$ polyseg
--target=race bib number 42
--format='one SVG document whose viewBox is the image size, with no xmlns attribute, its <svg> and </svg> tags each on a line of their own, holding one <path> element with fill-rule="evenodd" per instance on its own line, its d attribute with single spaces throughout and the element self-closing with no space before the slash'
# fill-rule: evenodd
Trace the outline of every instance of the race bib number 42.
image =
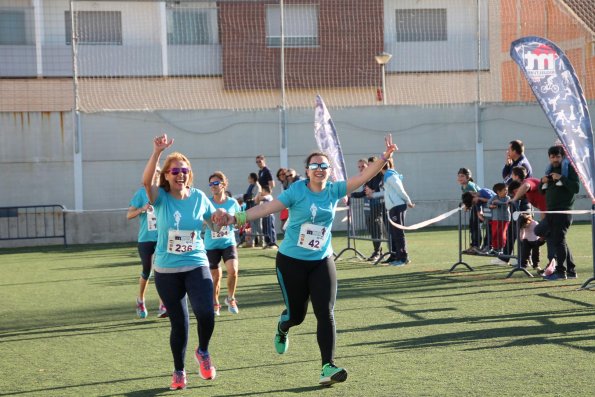
<svg viewBox="0 0 595 397">
<path fill-rule="evenodd" d="M 195 231 L 179 230 L 169 230 L 168 234 L 167 253 L 180 255 L 194 250 L 197 234 Z"/>
<path fill-rule="evenodd" d="M 328 229 L 324 226 L 316 225 L 307 223 L 302 225 L 300 229 L 300 233 L 298 239 L 298 246 L 307 249 L 316 251 L 321 250 L 324 246 L 330 234 Z"/>
</svg>

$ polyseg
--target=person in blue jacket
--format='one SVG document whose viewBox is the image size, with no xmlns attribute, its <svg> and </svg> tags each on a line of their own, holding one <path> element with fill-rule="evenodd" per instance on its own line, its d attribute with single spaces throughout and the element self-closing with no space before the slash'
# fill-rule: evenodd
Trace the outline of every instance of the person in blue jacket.
<svg viewBox="0 0 595 397">
<path fill-rule="evenodd" d="M 404 226 L 407 208 L 414 208 L 415 204 L 411 200 L 402 183 L 403 175 L 394 170 L 392 159 L 389 159 L 382 168 L 384 193 L 385 205 L 389 212 L 389 224 L 391 256 L 388 258 L 387 263 L 393 266 L 401 266 L 409 263 L 410 261 L 408 254 L 404 230 L 394 225 L 396 224 Z"/>
<path fill-rule="evenodd" d="M 284 238 L 279 248 L 276 259 L 276 270 L 278 280 L 286 307 L 283 311 L 276 326 L 274 341 L 276 352 L 283 355 L 287 350 L 289 345 L 288 333 L 291 327 L 301 324 L 305 318 L 310 300 L 317 320 L 317 339 L 321 355 L 322 367 L 319 380 L 320 385 L 328 385 L 338 382 L 344 382 L 347 378 L 347 370 L 335 365 L 335 346 L 336 334 L 334 311 L 337 289 L 336 271 L 331 243 L 331 230 L 338 201 L 357 189 L 379 172 L 382 167 L 390 158 L 397 147 L 392 141 L 392 136 L 388 135 L 385 139 L 386 146 L 381 158 L 368 166 L 363 172 L 344 181 L 330 182 L 329 178 L 332 165 L 327 154 L 320 152 L 311 153 L 306 160 L 306 179 L 295 182 L 276 199 L 236 214 L 218 218 L 219 225 L 235 224 L 240 227 L 247 222 L 281 211 L 286 208 L 290 211 Z"/>
</svg>

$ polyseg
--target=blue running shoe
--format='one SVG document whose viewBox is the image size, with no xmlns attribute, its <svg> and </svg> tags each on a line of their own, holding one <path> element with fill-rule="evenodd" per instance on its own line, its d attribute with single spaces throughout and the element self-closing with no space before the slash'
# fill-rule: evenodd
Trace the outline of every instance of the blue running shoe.
<svg viewBox="0 0 595 397">
<path fill-rule="evenodd" d="M 319 383 L 320 385 L 327 386 L 340 382 L 344 382 L 347 378 L 348 374 L 345 368 L 336 367 L 334 364 L 326 363 L 322 368 Z"/>
<path fill-rule="evenodd" d="M 275 348 L 278 354 L 285 354 L 288 349 L 289 342 L 288 341 L 288 332 L 284 332 L 280 330 L 280 321 L 277 326 L 277 330 L 274 338 L 274 342 Z"/>
<path fill-rule="evenodd" d="M 143 301 L 139 301 L 137 297 L 136 304 L 136 311 L 137 315 L 140 319 L 144 319 L 147 317 L 148 313 L 148 312 Z"/>
</svg>

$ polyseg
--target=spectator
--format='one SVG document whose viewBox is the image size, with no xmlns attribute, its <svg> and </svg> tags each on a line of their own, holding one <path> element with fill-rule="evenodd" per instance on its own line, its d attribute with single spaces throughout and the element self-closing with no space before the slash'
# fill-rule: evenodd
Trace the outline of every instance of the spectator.
<svg viewBox="0 0 595 397">
<path fill-rule="evenodd" d="M 405 221 L 407 208 L 414 208 L 415 204 L 413 204 L 402 183 L 403 175 L 394 170 L 392 159 L 389 159 L 382 168 L 383 181 L 385 204 L 389 211 L 389 216 L 392 221 L 399 225 L 404 225 Z M 391 254 L 388 259 L 387 263 L 393 266 L 401 266 L 410 263 L 405 236 L 404 230 L 397 227 L 391 223 L 389 226 L 390 236 Z"/>
<path fill-rule="evenodd" d="M 463 252 L 467 254 L 476 254 L 480 253 L 481 247 L 481 235 L 480 220 L 478 216 L 480 212 L 480 208 L 473 208 L 473 205 L 467 206 L 465 204 L 465 210 L 469 212 L 469 218 L 470 246 Z M 478 192 L 480 188 L 475 183 L 473 180 L 471 171 L 466 168 L 459 168 L 457 175 L 457 181 L 461 187 L 461 191 L 464 193 L 474 193 Z M 470 195 L 470 200 L 473 201 L 473 197 Z"/>
<path fill-rule="evenodd" d="M 269 186 L 272 193 L 275 186 L 275 182 L 269 169 L 266 165 L 266 160 L 264 155 L 260 154 L 256 156 L 256 163 L 259 168 L 258 175 L 258 183 L 262 186 Z"/>
<path fill-rule="evenodd" d="M 517 166 L 522 166 L 526 169 L 527 173 L 526 177 L 532 177 L 532 169 L 529 161 L 524 154 L 524 145 L 522 141 L 518 140 L 509 141 L 509 145 L 506 153 L 506 157 L 505 164 L 502 171 L 502 175 L 504 183 L 509 184 L 512 178 L 512 169 Z"/>
<path fill-rule="evenodd" d="M 532 218 L 531 214 L 521 213 L 518 220 L 520 229 L 521 248 L 520 259 L 521 267 L 526 268 L 528 267 L 529 261 L 531 261 L 532 267 L 536 270 L 539 275 L 543 274 L 543 271 L 539 265 L 540 263 L 540 248 L 545 242 L 544 240 L 538 237 L 535 233 L 535 228 L 539 223 Z"/>
<path fill-rule="evenodd" d="M 491 210 L 491 219 L 490 223 L 491 233 L 491 254 L 498 255 L 503 253 L 503 250 L 506 245 L 507 233 L 511 218 L 511 214 L 509 208 L 509 203 L 508 190 L 506 184 L 502 183 L 496 183 L 493 187 L 493 191 L 497 194 L 488 200 L 488 205 Z"/>
<path fill-rule="evenodd" d="M 276 176 L 280 183 L 284 191 L 285 190 L 288 188 L 289 184 L 287 178 L 287 169 L 283 168 L 279 168 L 276 174 Z"/>
<path fill-rule="evenodd" d="M 303 179 L 303 177 L 298 174 L 297 173 L 295 169 L 288 168 L 286 173 L 287 179 L 288 187 L 293 183 L 295 182 Z"/>
<path fill-rule="evenodd" d="M 276 249 L 278 248 L 276 236 L 275 223 L 275 218 L 274 214 L 270 214 L 262 218 L 263 232 L 264 237 L 265 241 L 264 249 Z M 269 186 L 263 186 L 261 194 L 257 200 L 258 203 L 262 203 L 271 202 L 273 199 Z"/>
<path fill-rule="evenodd" d="M 247 190 L 243 197 L 243 200 L 246 205 L 246 210 L 247 210 L 257 205 L 256 198 L 261 194 L 261 186 L 258 182 L 258 177 L 256 173 L 249 173 L 248 180 L 249 185 Z M 250 231 L 245 233 L 245 241 L 242 247 L 249 248 L 260 245 L 260 242 L 262 231 L 260 219 L 250 222 Z"/>
<path fill-rule="evenodd" d="M 489 200 L 496 195 L 491 189 L 483 188 L 479 188 L 477 192 L 468 191 L 462 194 L 462 201 L 466 209 L 471 212 L 470 215 L 471 220 L 474 216 L 479 224 L 481 220 L 486 226 L 485 246 L 483 250 L 478 248 L 473 249 L 471 252 L 467 251 L 464 253 L 473 254 L 484 254 L 489 251 L 491 235 L 490 234 L 490 230 L 491 210 L 488 205 Z M 481 236 L 479 236 L 479 241 L 481 241 Z"/>
<path fill-rule="evenodd" d="M 555 258 L 557 263 L 555 272 L 543 278 L 551 281 L 577 278 L 573 257 L 566 240 L 566 235 L 572 223 L 572 215 L 561 213 L 547 213 L 544 219 L 535 227 L 535 234 L 545 239 L 547 243 L 548 262 Z M 565 211 L 572 210 L 576 195 L 579 190 L 579 179 L 574 167 L 568 167 L 568 176 L 564 176 L 562 166 L 565 155 L 562 146 L 553 146 L 548 149 L 548 156 L 551 167 L 551 173 L 541 178 L 542 183 L 548 183 L 545 192 L 547 211 Z M 556 182 L 561 181 L 561 186 Z"/>
</svg>

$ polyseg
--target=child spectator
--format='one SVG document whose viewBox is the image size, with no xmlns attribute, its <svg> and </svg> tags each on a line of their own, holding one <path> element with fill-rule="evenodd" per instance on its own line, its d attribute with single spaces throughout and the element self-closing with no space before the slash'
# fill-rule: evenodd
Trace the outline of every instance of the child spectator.
<svg viewBox="0 0 595 397">
<path fill-rule="evenodd" d="M 469 224 L 472 228 L 472 223 L 471 219 L 475 218 L 477 219 L 478 235 L 478 241 L 481 241 L 481 231 L 479 222 L 482 221 L 486 223 L 486 234 L 484 248 L 483 252 L 478 246 L 474 246 L 463 252 L 469 254 L 484 254 L 490 250 L 490 221 L 492 217 L 491 210 L 488 205 L 489 200 L 496 195 L 491 189 L 483 188 L 479 188 L 476 192 L 468 191 L 462 194 L 462 202 L 466 209 L 471 211 Z M 471 233 L 473 238 L 473 230 Z"/>
<path fill-rule="evenodd" d="M 275 218 L 274 214 L 271 214 L 262 218 L 263 231 L 265 242 L 263 249 L 277 249 L 278 247 L 276 237 L 275 222 Z M 271 190 L 269 186 L 262 186 L 262 190 L 260 195 L 257 200 L 258 203 L 265 202 L 269 202 L 274 200 L 271 194 Z"/>
<path fill-rule="evenodd" d="M 470 247 L 463 253 L 472 254 L 476 254 L 480 252 L 481 236 L 480 221 L 477 215 L 478 209 L 471 211 L 469 217 Z M 474 183 L 471 171 L 466 168 L 459 168 L 457 175 L 457 182 L 460 184 L 462 193 L 472 193 L 477 192 L 480 188 Z M 473 207 L 465 205 L 468 211 Z M 470 200 L 472 200 L 471 196 Z"/>
<path fill-rule="evenodd" d="M 546 241 L 538 237 L 534 232 L 535 228 L 539 223 L 533 219 L 532 215 L 528 214 L 520 214 L 518 221 L 520 229 L 521 249 L 521 257 L 520 259 L 521 267 L 526 268 L 528 265 L 530 258 L 533 269 L 535 269 L 539 275 L 543 274 L 543 270 L 539 267 L 540 259 L 540 246 L 544 245 Z"/>
<path fill-rule="evenodd" d="M 490 223 L 491 227 L 491 234 L 492 238 L 491 245 L 492 249 L 490 253 L 493 254 L 498 255 L 502 253 L 506 245 L 507 233 L 511 218 L 509 207 L 510 198 L 508 196 L 508 189 L 505 183 L 497 183 L 492 187 L 496 195 L 489 199 L 488 204 L 489 207 L 492 211 L 492 219 Z"/>
</svg>

